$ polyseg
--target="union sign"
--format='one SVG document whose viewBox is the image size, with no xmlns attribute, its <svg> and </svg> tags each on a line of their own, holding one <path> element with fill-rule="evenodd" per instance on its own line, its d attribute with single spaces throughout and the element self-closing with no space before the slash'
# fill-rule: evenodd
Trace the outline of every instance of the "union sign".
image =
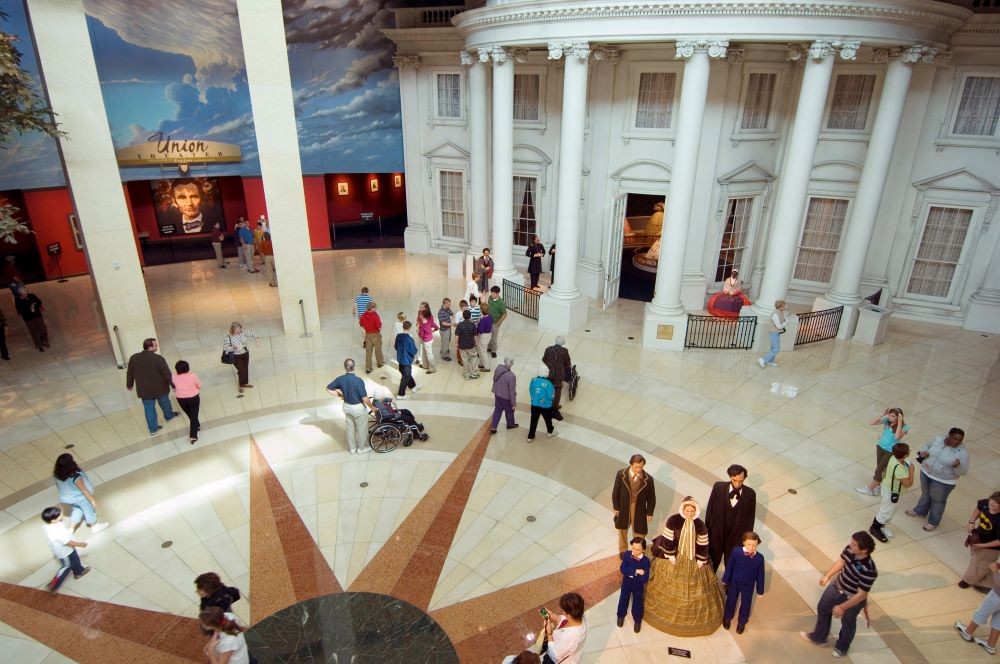
<svg viewBox="0 0 1000 664">
<path fill-rule="evenodd" d="M 239 145 L 210 141 L 191 139 L 178 139 L 158 132 L 148 137 L 148 141 L 118 149 L 115 154 L 119 166 L 136 166 L 189 163 L 230 162 L 241 162 L 241 150 Z"/>
</svg>

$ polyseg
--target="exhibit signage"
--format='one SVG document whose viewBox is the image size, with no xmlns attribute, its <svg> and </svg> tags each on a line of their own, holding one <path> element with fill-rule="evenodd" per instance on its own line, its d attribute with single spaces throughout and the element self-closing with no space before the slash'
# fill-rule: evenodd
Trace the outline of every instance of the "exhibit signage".
<svg viewBox="0 0 1000 664">
<path fill-rule="evenodd" d="M 119 166 L 136 166 L 190 163 L 240 162 L 242 158 L 240 145 L 193 139 L 180 139 L 158 132 L 148 137 L 147 141 L 116 150 L 116 158 Z"/>
</svg>

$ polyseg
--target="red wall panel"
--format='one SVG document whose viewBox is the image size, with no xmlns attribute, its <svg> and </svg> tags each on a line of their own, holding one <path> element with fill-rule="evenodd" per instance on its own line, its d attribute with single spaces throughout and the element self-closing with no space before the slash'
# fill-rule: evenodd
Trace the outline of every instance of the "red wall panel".
<svg viewBox="0 0 1000 664">
<path fill-rule="evenodd" d="M 89 273 L 84 251 L 76 248 L 68 217 L 74 211 L 72 202 L 67 188 L 56 188 L 23 192 L 25 212 L 31 222 L 42 263 L 47 278 L 58 278 L 57 260 L 47 254 L 46 246 L 59 241 L 62 250 L 61 261 L 62 273 L 68 275 Z"/>
<path fill-rule="evenodd" d="M 242 177 L 243 184 L 244 198 L 246 205 L 247 215 L 247 219 L 251 221 L 257 220 L 263 214 L 267 218 L 267 209 L 262 182 L 262 178 L 256 178 Z"/>
<path fill-rule="evenodd" d="M 331 242 L 329 226 L 328 210 L 324 176 L 304 176 L 303 181 L 305 196 L 306 213 L 308 221 L 311 249 L 331 249 Z"/>
<path fill-rule="evenodd" d="M 227 232 L 231 235 L 233 228 L 240 217 L 247 218 L 247 207 L 244 195 L 243 181 L 238 177 L 219 177 L 219 186 Z"/>
<path fill-rule="evenodd" d="M 330 174 L 326 176 L 330 221 L 334 223 L 359 221 L 361 212 L 372 212 L 385 218 L 405 214 L 405 181 L 402 174 L 381 173 L 355 174 Z M 345 196 L 339 193 L 340 183 L 347 183 L 348 192 Z M 401 186 L 397 188 L 394 184 L 394 175 L 400 175 Z M 377 191 L 373 192 L 370 185 L 373 180 L 377 183 Z"/>
</svg>

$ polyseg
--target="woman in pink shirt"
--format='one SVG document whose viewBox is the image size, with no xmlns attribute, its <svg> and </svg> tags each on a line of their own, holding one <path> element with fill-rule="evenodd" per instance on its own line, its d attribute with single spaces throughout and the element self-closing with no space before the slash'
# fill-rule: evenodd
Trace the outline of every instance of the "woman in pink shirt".
<svg viewBox="0 0 1000 664">
<path fill-rule="evenodd" d="M 197 375 L 191 371 L 188 362 L 181 360 L 175 364 L 175 373 L 173 377 L 173 383 L 177 400 L 181 408 L 188 417 L 190 423 L 189 440 L 192 445 L 198 440 L 198 432 L 200 428 L 199 418 L 201 382 Z"/>
<path fill-rule="evenodd" d="M 423 368 L 429 373 L 435 372 L 433 348 L 433 335 L 439 328 L 427 302 L 421 302 L 417 316 L 418 328 L 418 335 L 421 341 L 422 347 L 422 360 Z"/>
</svg>

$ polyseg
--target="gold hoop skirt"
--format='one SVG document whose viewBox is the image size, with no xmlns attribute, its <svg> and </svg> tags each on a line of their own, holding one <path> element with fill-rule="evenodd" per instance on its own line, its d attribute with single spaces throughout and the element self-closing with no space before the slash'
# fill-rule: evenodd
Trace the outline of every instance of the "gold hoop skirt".
<svg viewBox="0 0 1000 664">
<path fill-rule="evenodd" d="M 651 577 L 646 590 L 644 621 L 658 630 L 677 636 L 686 637 L 706 636 L 715 632 L 721 624 L 723 612 L 723 599 L 716 576 L 710 565 L 706 564 L 699 569 L 696 562 L 685 557 L 678 557 L 676 565 L 663 558 L 652 557 Z"/>
</svg>

